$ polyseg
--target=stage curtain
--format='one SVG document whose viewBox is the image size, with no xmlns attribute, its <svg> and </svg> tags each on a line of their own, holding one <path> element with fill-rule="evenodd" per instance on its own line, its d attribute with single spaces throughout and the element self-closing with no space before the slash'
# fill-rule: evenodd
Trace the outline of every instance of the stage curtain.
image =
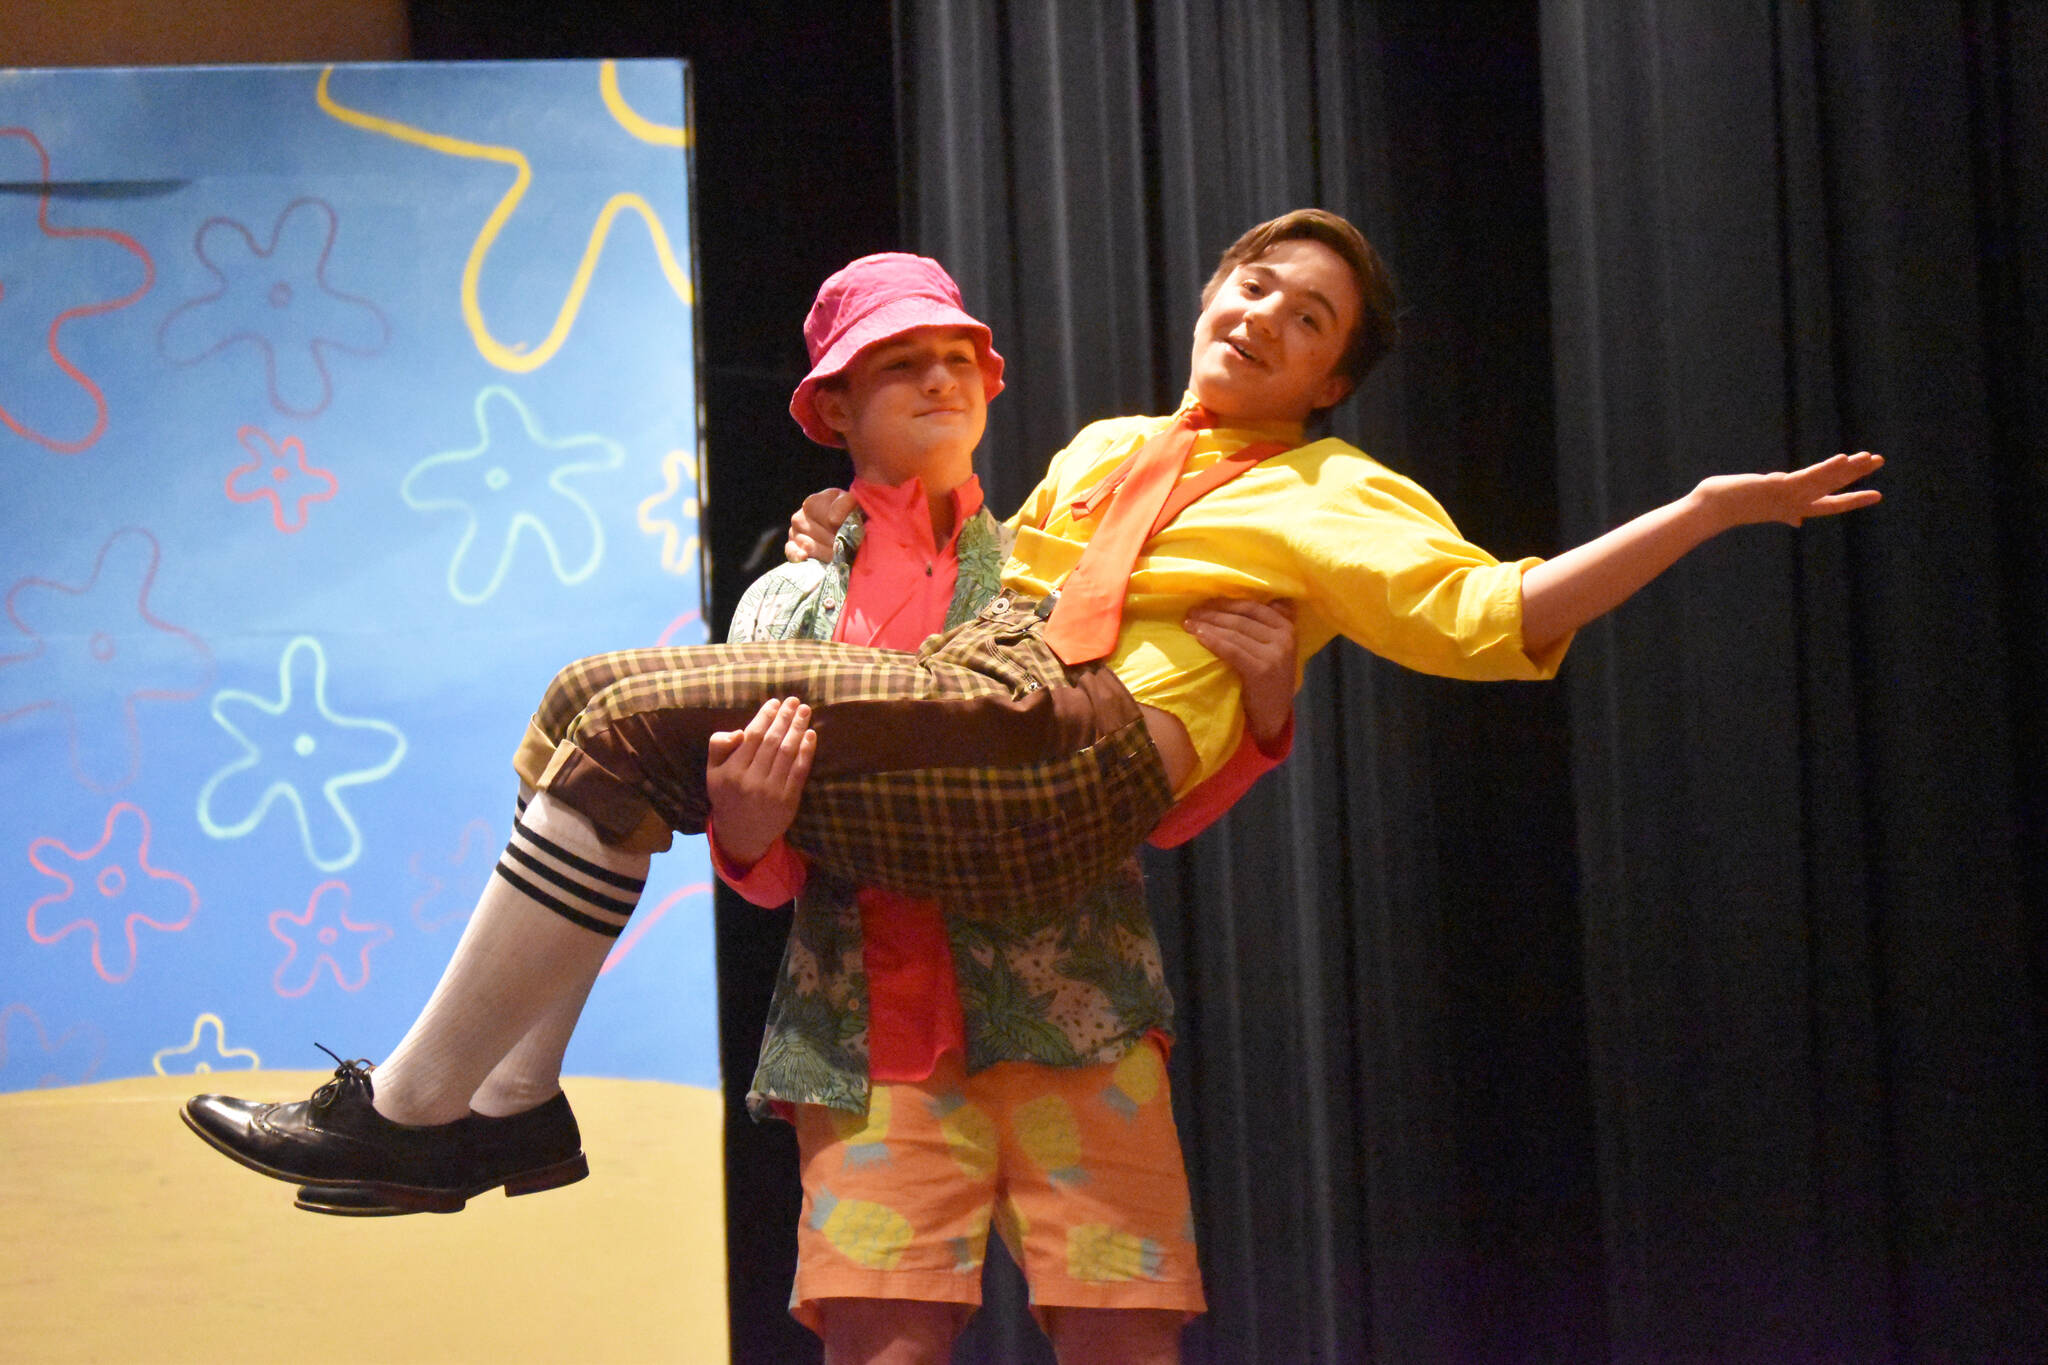
<svg viewBox="0 0 2048 1365">
<path fill-rule="evenodd" d="M 1782 466 L 1848 447 L 1885 450 L 1887 504 L 1844 523 L 1743 529 L 1710 546 L 1576 644 L 1560 684 L 1475 687 L 1410 676 L 1343 645 L 1311 666 L 1293 760 L 1193 847 L 1149 860 L 1153 902 L 1182 1014 L 1173 1071 L 1212 1308 L 1186 1337 L 1190 1360 L 2022 1358 L 2038 1347 L 2043 1219 L 2043 607 L 2044 491 L 2042 19 L 2021 5 L 1752 4 L 1096 3 L 899 0 L 896 61 L 905 229 L 953 270 L 1013 364 L 981 457 L 992 504 L 1007 511 L 1085 421 L 1177 402 L 1200 285 L 1234 234 L 1266 215 L 1314 202 L 1350 215 L 1384 251 L 1403 287 L 1405 344 L 1334 428 L 1437 493 L 1470 536 L 1506 557 L 1559 550 L 1725 470 Z M 957 1359 L 1044 1359 L 1012 1285 L 974 1326 Z"/>
<path fill-rule="evenodd" d="M 1843 448 L 1887 452 L 1882 509 L 1792 536 L 1753 531 L 1727 538 L 1582 640 L 1571 676 L 1572 754 L 1612 1335 L 1620 1357 L 1732 1353 L 1746 1358 L 2019 1359 L 2040 1350 L 2043 1171 L 2039 950 L 2041 610 L 2042 464 L 2042 24 L 2038 9 L 1984 4 L 1545 5 L 1543 40 L 1563 531 L 1574 541 L 1720 468 L 1795 464 Z"/>
</svg>

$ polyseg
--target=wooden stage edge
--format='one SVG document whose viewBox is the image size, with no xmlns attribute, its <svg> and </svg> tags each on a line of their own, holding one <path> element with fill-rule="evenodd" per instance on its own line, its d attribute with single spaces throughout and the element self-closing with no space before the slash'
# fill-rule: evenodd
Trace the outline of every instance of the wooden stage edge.
<svg viewBox="0 0 2048 1365">
<path fill-rule="evenodd" d="M 493 1190 L 459 1214 L 363 1219 L 313 1215 L 292 1207 L 293 1186 L 251 1173 L 214 1152 L 185 1128 L 176 1110 L 187 1095 L 209 1089 L 262 1098 L 303 1098 L 326 1077 L 316 1072 L 234 1072 L 135 1079 L 0 1095 L 0 1362 L 133 1362 L 140 1365 L 273 1359 L 308 1365 L 324 1362 L 711 1362 L 727 1360 L 720 1096 L 709 1090 L 658 1082 L 571 1078 L 564 1085 L 576 1110 L 593 1173 L 579 1184 L 512 1200 Z"/>
</svg>

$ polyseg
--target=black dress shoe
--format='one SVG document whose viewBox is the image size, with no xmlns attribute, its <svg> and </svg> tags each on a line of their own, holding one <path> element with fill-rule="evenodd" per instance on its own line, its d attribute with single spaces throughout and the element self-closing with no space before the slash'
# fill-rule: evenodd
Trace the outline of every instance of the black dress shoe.
<svg viewBox="0 0 2048 1365">
<path fill-rule="evenodd" d="M 460 1210 L 468 1199 L 502 1185 L 508 1197 L 539 1192 L 585 1179 L 589 1167 L 581 1148 L 580 1132 L 566 1096 L 559 1093 L 546 1102 L 520 1114 L 495 1117 L 472 1113 L 453 1125 L 467 1164 L 462 1183 L 436 1191 L 433 1199 L 422 1199 L 418 1191 L 394 1193 L 379 1184 L 307 1183 L 300 1188 L 295 1203 L 301 1209 L 339 1216 L 374 1217 L 426 1211 L 451 1212 Z"/>
<path fill-rule="evenodd" d="M 400 1125 L 375 1111 L 369 1063 L 337 1059 L 336 1075 L 304 1102 L 273 1104 L 208 1094 L 189 1099 L 180 1112 L 187 1126 L 221 1153 L 258 1172 L 281 1180 L 375 1188 L 388 1203 L 406 1207 L 462 1207 L 462 1197 L 455 1194 L 471 1177 L 470 1163 L 460 1137 L 464 1120 L 429 1126 Z"/>
<path fill-rule="evenodd" d="M 422 1208 L 404 1207 L 390 1203 L 370 1187 L 327 1185 L 305 1185 L 298 1188 L 294 1207 L 313 1212 L 346 1217 L 376 1217 L 399 1216 L 431 1211 Z M 444 1212 L 457 1210 L 433 1210 Z"/>
</svg>

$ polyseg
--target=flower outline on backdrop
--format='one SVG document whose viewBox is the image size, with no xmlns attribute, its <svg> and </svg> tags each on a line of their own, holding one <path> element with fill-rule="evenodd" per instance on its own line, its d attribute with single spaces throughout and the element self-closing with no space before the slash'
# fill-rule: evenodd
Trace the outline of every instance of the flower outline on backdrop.
<svg viewBox="0 0 2048 1365">
<path fill-rule="evenodd" d="M 315 100 L 323 111 L 347 126 L 458 159 L 481 160 L 513 168 L 514 179 L 480 228 L 467 256 L 460 286 L 461 313 L 479 353 L 491 365 L 511 373 L 532 373 L 552 359 L 568 339 L 617 217 L 629 212 L 641 218 L 668 288 L 685 308 L 695 306 L 689 273 L 676 256 L 660 216 L 642 195 L 626 191 L 611 195 L 596 217 L 574 274 L 547 336 L 535 347 L 523 341 L 503 343 L 491 332 L 480 301 L 480 283 L 487 259 L 506 223 L 513 217 L 533 181 L 532 162 L 517 148 L 466 140 L 342 105 L 331 94 L 332 65 L 323 69 L 316 83 Z M 688 129 L 652 123 L 629 107 L 619 89 L 615 61 L 600 64 L 599 96 L 614 121 L 630 136 L 659 147 L 687 147 Z"/>
<path fill-rule="evenodd" d="M 28 860 L 45 876 L 62 883 L 63 889 L 41 897 L 27 908 L 27 931 L 34 942 L 49 947 L 82 930 L 88 934 L 93 971 L 104 981 L 116 985 L 131 979 L 139 959 L 138 925 L 162 932 L 180 932 L 190 925 L 200 906 L 200 894 L 189 878 L 150 863 L 152 825 L 146 811 L 125 800 L 109 808 L 98 844 L 78 852 L 53 836 L 40 836 L 30 842 Z M 69 861 L 78 875 L 44 860 L 53 850 Z M 118 930 L 110 931 L 101 917 L 118 918 Z M 115 965 L 108 966 L 111 940 Z M 92 888 L 80 894 L 81 880 Z M 117 827 L 127 832 L 117 843 Z"/>
<path fill-rule="evenodd" d="M 229 473 L 224 485 L 227 497 L 238 504 L 269 500 L 274 524 L 278 531 L 293 535 L 307 526 L 310 504 L 332 501 L 340 484 L 332 471 L 310 464 L 302 439 L 289 435 L 280 442 L 258 426 L 245 425 L 237 429 L 236 439 L 250 458 Z M 302 475 L 319 489 L 293 493 L 293 514 L 287 521 L 282 490 Z"/>
<path fill-rule="evenodd" d="M 490 822 L 474 816 L 459 830 L 454 851 L 433 856 L 421 848 L 408 857 L 407 868 L 413 879 L 426 883 L 426 889 L 412 901 L 411 917 L 416 927 L 429 932 L 466 921 L 496 865 L 498 850 L 504 841 Z M 446 910 L 430 911 L 429 907 L 443 899 L 443 892 L 448 892 Z M 433 867 L 427 866 L 431 855 Z"/>
<path fill-rule="evenodd" d="M 115 531 L 102 543 L 89 578 L 81 587 L 34 575 L 17 581 L 8 590 L 5 609 L 13 627 L 33 643 L 24 653 L 0 654 L 0 726 L 46 708 L 62 713 L 73 775 L 84 787 L 104 795 L 128 786 L 138 775 L 143 756 L 137 702 L 192 700 L 212 684 L 213 654 L 199 635 L 158 618 L 149 600 L 163 557 L 154 534 L 132 526 Z M 120 751 L 94 739 L 119 735 Z"/>
<path fill-rule="evenodd" d="M 260 1057 L 253 1049 L 227 1047 L 225 1023 L 217 1013 L 203 1012 L 195 1018 L 189 1040 L 184 1045 L 162 1048 L 152 1054 L 152 1071 L 158 1075 L 183 1075 L 210 1074 L 216 1070 L 261 1070 Z M 201 1051 L 202 1041 L 211 1043 L 207 1051 Z M 224 1064 L 216 1069 L 215 1062 Z"/>
<path fill-rule="evenodd" d="M 91 1081 L 105 1058 L 106 1036 L 91 1022 L 75 1023 L 52 1039 L 41 1017 L 27 1003 L 13 1002 L 0 1007 L 0 1092 L 67 1086 Z"/>
<path fill-rule="evenodd" d="M 194 237 L 194 252 L 218 284 L 213 292 L 189 299 L 166 315 L 157 332 L 158 351 L 174 366 L 187 369 L 245 342 L 262 353 L 269 402 L 277 411 L 305 419 L 326 411 L 334 395 L 326 358 L 329 350 L 363 358 L 381 352 L 390 339 L 390 326 L 382 311 L 366 299 L 334 289 L 327 281 L 327 268 L 339 230 L 339 215 L 325 200 L 303 196 L 288 203 L 273 224 L 268 246 L 259 246 L 250 230 L 237 220 L 218 215 L 203 222 Z"/>
<path fill-rule="evenodd" d="M 50 158 L 40 139 L 28 127 L 0 127 L 0 140 L 20 139 L 33 151 L 38 165 L 36 223 L 40 236 L 54 242 L 100 241 L 110 243 L 139 259 L 143 269 L 142 283 L 125 294 L 74 305 L 56 312 L 44 332 L 44 347 L 52 363 L 89 400 L 95 417 L 83 437 L 65 438 L 51 435 L 30 424 L 0 402 L 0 423 L 20 436 L 61 455 L 81 454 L 99 441 L 109 426 L 108 406 L 99 385 L 64 354 L 60 333 L 71 323 L 123 309 L 141 300 L 155 285 L 155 263 L 149 252 L 129 235 L 107 228 L 65 228 L 54 225 L 49 217 L 52 171 Z M 74 285 L 84 272 L 69 269 L 44 271 L 17 263 L 9 271 L 10 278 L 32 281 L 50 279 Z M 31 336 L 32 330 L 5 326 L 6 315 L 0 311 L 0 335 Z M 0 308 L 9 303 L 5 280 L 0 280 Z"/>
<path fill-rule="evenodd" d="M 287 945 L 288 951 L 272 976 L 275 993 L 286 998 L 301 998 L 314 988 L 324 967 L 340 989 L 351 993 L 360 991 L 370 980 L 370 952 L 393 937 L 393 927 L 379 922 L 356 923 L 348 914 L 353 893 L 346 883 L 334 879 L 316 886 L 302 915 L 279 908 L 267 917 L 271 934 Z M 344 944 L 355 950 L 357 970 L 353 978 L 343 964 Z M 295 986 L 286 983 L 296 963 L 303 974 Z M 302 952 L 307 960 L 300 965 Z"/>
<path fill-rule="evenodd" d="M 660 561 L 665 571 L 683 576 L 696 568 L 700 543 L 698 527 L 701 508 L 698 493 L 701 484 L 696 460 L 688 451 L 671 450 L 662 461 L 663 487 L 642 501 L 636 509 L 636 522 L 642 533 L 661 536 Z M 673 506 L 681 519 L 659 514 L 666 505 Z"/>
<path fill-rule="evenodd" d="M 626 460 L 623 446 L 596 433 L 548 438 L 529 407 L 511 389 L 494 385 L 481 389 L 472 406 L 479 437 L 478 444 L 429 456 L 410 469 L 399 486 L 405 504 L 421 513 L 457 512 L 464 520 L 446 578 L 451 597 L 465 605 L 478 606 L 498 593 L 511 573 L 523 532 L 538 539 L 557 581 L 568 587 L 588 581 L 601 565 L 605 548 L 604 524 L 592 504 L 569 485 L 572 479 L 618 470 Z M 585 459 L 559 459 L 560 451 L 598 451 Z M 523 447 L 511 438 L 515 425 L 500 414 L 508 410 L 525 442 Z"/>
<path fill-rule="evenodd" d="M 246 836 L 258 827 L 275 804 L 291 806 L 308 860 L 319 871 L 333 873 L 356 863 L 362 852 L 362 832 L 341 793 L 347 788 L 379 781 L 396 769 L 409 747 L 403 732 L 387 721 L 339 715 L 327 701 L 329 661 L 317 638 L 301 634 L 287 644 L 278 666 L 279 697 L 275 702 L 242 690 L 224 689 L 212 699 L 213 720 L 243 747 L 243 756 L 216 771 L 200 790 L 197 807 L 200 826 L 211 837 L 222 840 Z M 292 738 L 267 745 L 251 738 L 249 731 Z M 230 817 L 218 812 L 219 800 L 233 808 L 247 804 L 246 814 Z M 382 749 L 383 758 L 360 766 L 343 766 Z M 322 800 L 310 801 L 300 786 L 314 782 Z M 339 762 L 328 755 L 331 748 L 343 751 Z"/>
</svg>

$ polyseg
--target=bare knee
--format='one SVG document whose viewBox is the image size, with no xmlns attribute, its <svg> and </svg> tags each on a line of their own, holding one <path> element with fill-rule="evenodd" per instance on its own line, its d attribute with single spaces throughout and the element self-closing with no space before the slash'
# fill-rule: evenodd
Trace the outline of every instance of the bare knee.
<svg viewBox="0 0 2048 1365">
<path fill-rule="evenodd" d="M 1058 1307 L 1044 1312 L 1059 1365 L 1177 1365 L 1180 1359 L 1179 1342 L 1185 1314 L 1177 1310 Z"/>
<path fill-rule="evenodd" d="M 963 1304 L 888 1299 L 832 1298 L 817 1301 L 826 1365 L 943 1365 L 950 1357 L 951 1347 L 970 1310 Z"/>
</svg>

